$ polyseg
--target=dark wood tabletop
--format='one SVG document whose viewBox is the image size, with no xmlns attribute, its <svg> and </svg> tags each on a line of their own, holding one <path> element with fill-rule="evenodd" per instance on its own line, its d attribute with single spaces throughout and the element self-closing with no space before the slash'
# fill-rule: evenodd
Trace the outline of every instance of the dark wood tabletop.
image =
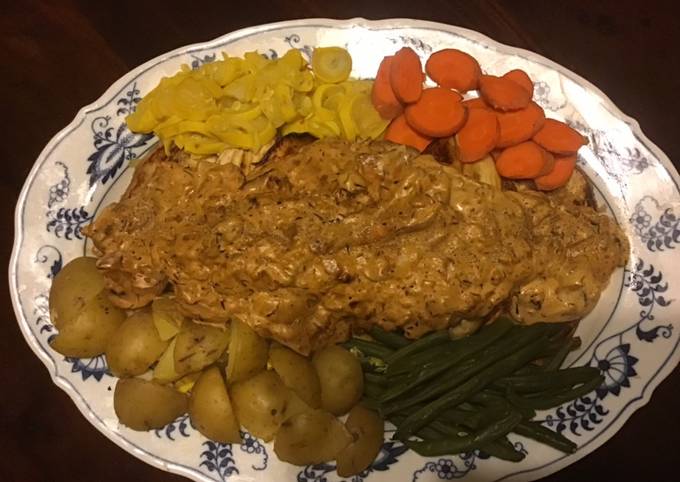
<svg viewBox="0 0 680 482">
<path fill-rule="evenodd" d="M 139 64 L 176 47 L 213 38 L 239 28 L 273 21 L 309 17 L 351 18 L 361 16 L 371 19 L 398 17 L 425 19 L 467 27 L 504 43 L 533 50 L 578 73 L 599 87 L 625 112 L 638 120 L 644 132 L 678 165 L 680 158 L 680 56 L 678 50 L 680 31 L 675 2 L 635 1 L 486 1 L 422 0 L 360 1 L 260 0 L 202 2 L 160 0 L 138 1 L 35 1 L 3 2 L 0 18 L 0 92 L 3 132 L 0 158 L 5 165 L 0 182 L 0 195 L 5 200 L 2 212 L 2 254 L 8 261 L 13 240 L 14 204 L 33 162 L 49 139 L 72 120 L 77 110 L 100 96 L 111 83 Z M 0 481 L 179 481 L 183 478 L 157 470 L 118 448 L 90 425 L 65 393 L 53 385 L 46 369 L 26 344 L 16 323 L 4 276 L 1 306 L 6 318 L 0 333 L 0 390 L 3 402 L 0 412 Z M 551 481 L 596 480 L 678 480 L 676 469 L 680 432 L 680 374 L 677 370 L 656 389 L 650 403 L 633 414 L 623 428 L 599 450 L 547 479 Z"/>
</svg>

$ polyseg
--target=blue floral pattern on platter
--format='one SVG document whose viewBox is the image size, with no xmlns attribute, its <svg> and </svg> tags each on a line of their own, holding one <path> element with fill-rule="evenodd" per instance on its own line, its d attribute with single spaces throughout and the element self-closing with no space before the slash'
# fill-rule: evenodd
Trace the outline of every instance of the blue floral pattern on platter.
<svg viewBox="0 0 680 482">
<path fill-rule="evenodd" d="M 87 360 L 65 359 L 51 351 L 47 342 L 56 332 L 49 319 L 48 293 L 51 280 L 67 261 L 87 250 L 81 231 L 104 206 L 122 193 L 127 164 L 154 144 L 152 136 L 131 133 L 123 122 L 161 75 L 187 63 L 192 69 L 217 59 L 223 50 L 233 55 L 255 49 L 272 59 L 290 47 L 299 49 L 308 60 L 321 30 L 352 51 L 358 77 L 371 77 L 378 59 L 405 44 L 424 54 L 450 45 L 470 52 L 500 72 L 519 67 L 527 70 L 535 81 L 536 101 L 552 115 L 563 119 L 588 137 L 589 144 L 579 163 L 631 236 L 632 262 L 623 274 L 620 293 L 610 293 L 599 319 L 605 320 L 576 362 L 598 367 L 605 376 L 604 384 L 589 395 L 540 416 L 544 424 L 578 442 L 579 451 L 566 459 L 569 463 L 600 445 L 618 429 L 617 420 L 624 419 L 649 398 L 650 391 L 678 362 L 678 334 L 673 322 L 679 319 L 680 273 L 670 267 L 677 265 L 680 239 L 678 177 L 665 156 L 636 127 L 589 84 L 533 54 L 511 50 L 477 34 L 448 27 L 409 21 L 408 26 L 354 20 L 341 22 L 323 21 L 312 27 L 306 21 L 227 36 L 215 42 L 187 48 L 165 56 L 128 74 L 98 101 L 79 113 L 75 122 L 56 137 L 38 159 L 39 168 L 29 177 L 17 211 L 17 242 L 11 263 L 11 291 L 21 329 L 58 384 L 108 437 L 151 464 L 200 480 L 228 480 L 240 477 L 257 480 L 339 481 L 332 463 L 299 468 L 280 463 L 273 454 L 271 446 L 244 432 L 240 446 L 208 442 L 193 428 L 186 414 L 160 430 L 147 433 L 133 432 L 118 426 L 109 401 L 116 378 L 110 377 L 104 356 Z M 399 443 L 387 439 L 379 457 L 368 470 L 344 482 L 403 480 L 420 481 L 488 478 L 487 473 L 500 474 L 510 481 L 545 476 L 563 464 L 557 457 L 539 459 L 535 443 L 521 438 L 514 447 L 528 454 L 521 464 L 504 463 L 479 452 L 428 459 L 418 457 Z"/>
</svg>

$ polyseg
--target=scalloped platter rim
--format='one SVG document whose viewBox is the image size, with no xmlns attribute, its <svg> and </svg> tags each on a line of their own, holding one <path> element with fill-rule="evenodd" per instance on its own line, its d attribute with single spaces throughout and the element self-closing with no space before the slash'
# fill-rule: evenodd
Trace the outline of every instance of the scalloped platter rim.
<svg viewBox="0 0 680 482">
<path fill-rule="evenodd" d="M 55 384 L 65 391 L 88 420 L 113 442 L 150 465 L 200 481 L 249 480 L 296 480 L 300 482 L 338 480 L 333 463 L 298 468 L 277 461 L 272 446 L 244 433 L 243 444 L 231 446 L 209 442 L 193 429 L 186 415 L 158 431 L 134 432 L 119 425 L 113 412 L 111 390 L 115 381 L 108 373 L 104 357 L 82 360 L 63 358 L 49 348 L 48 341 L 54 334 L 47 307 L 50 281 L 67 260 L 88 252 L 89 247 L 80 230 L 107 204 L 118 198 L 132 176 L 129 161 L 146 153 L 154 143 L 152 136 L 130 133 L 123 119 L 162 76 L 174 73 L 184 63 L 196 68 L 224 51 L 233 55 L 256 49 L 268 56 L 277 56 L 289 48 L 298 48 L 308 57 L 314 45 L 344 45 L 354 57 L 353 75 L 371 78 L 381 57 L 406 44 L 423 56 L 444 47 L 460 48 L 476 56 L 485 70 L 498 74 L 514 68 L 525 69 L 535 81 L 535 99 L 551 117 L 565 120 L 590 139 L 579 155 L 579 164 L 595 188 L 598 206 L 616 218 L 631 239 L 631 261 L 614 275 L 596 308 L 581 324 L 578 333 L 584 341 L 582 348 L 566 361 L 571 364 L 599 366 L 607 381 L 590 395 L 538 416 L 545 425 L 568 436 L 580 446 L 576 453 L 568 456 L 515 435 L 511 441 L 528 456 L 518 464 L 493 459 L 477 451 L 460 456 L 421 458 L 388 438 L 376 462 L 351 482 L 399 480 L 430 481 L 463 478 L 470 480 L 536 480 L 580 459 L 612 437 L 635 410 L 648 402 L 655 387 L 676 367 L 680 359 L 678 328 L 674 325 L 680 317 L 680 272 L 671 269 L 680 259 L 680 177 L 667 156 L 642 133 L 637 122 L 621 112 L 601 91 L 576 74 L 532 52 L 500 44 L 477 32 L 443 24 L 407 19 L 372 21 L 359 18 L 347 20 L 309 19 L 262 25 L 233 32 L 211 41 L 179 48 L 140 65 L 113 84 L 98 100 L 80 110 L 72 123 L 53 137 L 37 159 L 18 198 L 15 217 L 15 241 L 9 268 L 10 291 L 18 322 L 28 344 L 47 367 Z"/>
</svg>

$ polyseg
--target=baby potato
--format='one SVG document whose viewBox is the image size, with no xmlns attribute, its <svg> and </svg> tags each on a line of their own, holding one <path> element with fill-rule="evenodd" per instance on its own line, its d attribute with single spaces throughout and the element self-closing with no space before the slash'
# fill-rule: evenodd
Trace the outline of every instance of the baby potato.
<svg viewBox="0 0 680 482">
<path fill-rule="evenodd" d="M 161 340 L 154 325 L 153 318 L 149 310 L 142 310 L 136 312 L 126 319 L 113 334 L 107 345 L 105 353 L 111 373 L 119 377 L 130 377 L 140 375 L 148 370 L 151 366 L 162 354 L 168 346 L 168 342 Z"/>
<path fill-rule="evenodd" d="M 160 357 L 156 365 L 153 370 L 153 379 L 161 383 L 165 383 L 174 382 L 183 376 L 178 373 L 175 368 L 174 352 L 176 343 L 176 338 L 173 338 L 166 349 Z"/>
<path fill-rule="evenodd" d="M 189 415 L 192 423 L 203 435 L 212 440 L 223 443 L 240 443 L 241 439 L 239 429 L 239 423 L 236 418 L 225 383 L 218 367 L 211 367 L 203 372 L 193 387 L 189 401 Z"/>
<path fill-rule="evenodd" d="M 315 369 L 309 359 L 297 353 L 286 347 L 279 345 L 271 345 L 269 355 L 269 362 L 274 371 L 280 376 L 284 384 L 293 391 L 308 405 L 313 408 L 319 408 L 321 405 L 321 391 L 319 379 Z"/>
<path fill-rule="evenodd" d="M 152 302 L 151 308 L 154 321 L 156 327 L 162 340 L 169 340 L 174 337 L 179 333 L 185 318 L 179 310 L 174 298 L 170 296 L 165 295 L 157 298 Z"/>
<path fill-rule="evenodd" d="M 352 436 L 352 442 L 341 451 L 337 456 L 336 466 L 338 475 L 344 478 L 348 478 L 358 474 L 368 468 L 378 455 L 384 442 L 384 422 L 377 413 L 359 404 L 353 407 L 344 425 Z"/>
<path fill-rule="evenodd" d="M 264 369 L 268 358 L 268 343 L 247 325 L 239 321 L 235 320 L 231 322 L 231 339 L 229 343 L 229 353 L 227 369 L 227 382 L 233 383 L 250 377 Z"/>
<path fill-rule="evenodd" d="M 180 393 L 171 387 L 136 378 L 118 379 L 114 393 L 114 410 L 120 422 L 133 430 L 142 431 L 161 428 L 168 424 L 187 411 L 188 404 L 186 395 Z"/>
<path fill-rule="evenodd" d="M 230 335 L 228 330 L 209 325 L 201 324 L 194 322 L 185 322 L 176 338 L 176 344 L 174 352 L 175 370 L 181 375 L 201 370 L 216 361 L 223 353 L 226 349 L 229 342 Z"/>
<path fill-rule="evenodd" d="M 352 437 L 342 423 L 329 412 L 322 410 L 314 410 L 293 416 L 283 423 L 277 433 L 274 445 L 274 450 L 280 460 L 301 466 L 326 462 L 333 460 L 343 449 L 351 443 Z"/>
<path fill-rule="evenodd" d="M 351 409 L 361 398 L 363 391 L 363 373 L 359 360 L 347 350 L 335 344 L 325 348 L 315 353 L 312 360 L 313 365 L 317 372 L 321 387 L 321 407 L 336 415 L 342 415 Z"/>
<path fill-rule="evenodd" d="M 57 274 L 54 278 L 49 292 L 49 304 L 50 320 L 58 330 L 67 323 L 77 317 L 89 300 L 93 298 L 105 288 L 105 279 L 96 267 L 96 258 L 90 257 L 78 257 L 67 263 Z"/>
<path fill-rule="evenodd" d="M 102 290 L 85 304 L 77 315 L 73 318 L 62 320 L 62 324 L 57 335 L 50 343 L 51 347 L 64 356 L 80 358 L 93 357 L 104 352 L 109 341 L 115 331 L 126 318 L 126 313 L 112 304 L 109 299 L 107 290 Z"/>
<path fill-rule="evenodd" d="M 234 384 L 231 388 L 231 396 L 237 418 L 246 429 L 255 436 L 267 441 L 271 440 L 281 424 L 285 419 L 285 413 L 289 397 L 288 390 L 275 372 L 270 370 L 261 372 L 249 379 Z"/>
</svg>

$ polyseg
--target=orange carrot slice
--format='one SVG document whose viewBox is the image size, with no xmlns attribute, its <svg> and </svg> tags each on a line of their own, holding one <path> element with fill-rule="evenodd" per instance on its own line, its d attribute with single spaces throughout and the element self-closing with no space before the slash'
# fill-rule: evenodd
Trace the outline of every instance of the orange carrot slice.
<svg viewBox="0 0 680 482">
<path fill-rule="evenodd" d="M 474 109 L 479 108 L 484 109 L 491 110 L 491 108 L 482 98 L 479 97 L 467 99 L 462 102 L 465 107 L 469 109 Z"/>
<path fill-rule="evenodd" d="M 568 182 L 575 168 L 577 157 L 575 154 L 555 158 L 553 169 L 548 173 L 534 179 L 537 189 L 545 191 L 553 190 L 563 186 Z"/>
<path fill-rule="evenodd" d="M 420 59 L 416 53 L 410 47 L 405 47 L 396 52 L 391 62 L 390 75 L 390 81 L 392 89 L 399 100 L 404 103 L 410 103 L 415 102 L 421 97 L 424 76 Z"/>
<path fill-rule="evenodd" d="M 427 61 L 425 68 L 427 73 L 433 81 L 442 87 L 451 88 L 463 92 L 476 89 L 478 85 L 481 69 L 476 59 L 466 53 L 456 49 L 443 49 L 432 54 Z"/>
<path fill-rule="evenodd" d="M 392 119 L 401 114 L 403 108 L 392 89 L 390 81 L 390 73 L 393 56 L 385 56 L 381 62 L 372 87 L 372 103 L 382 118 L 387 119 Z"/>
<path fill-rule="evenodd" d="M 515 82 L 524 88 L 528 91 L 531 97 L 533 97 L 534 86 L 532 81 L 527 73 L 520 69 L 516 69 L 508 72 L 501 77 Z"/>
<path fill-rule="evenodd" d="M 547 151 L 545 151 L 547 155 L 546 158 L 546 163 L 542 170 L 541 171 L 536 177 L 540 177 L 545 175 L 551 172 L 553 169 L 555 165 L 555 156 L 551 153 Z"/>
<path fill-rule="evenodd" d="M 542 128 L 533 136 L 533 140 L 547 150 L 554 153 L 564 155 L 576 153 L 579 148 L 586 144 L 586 139 L 574 129 L 562 122 L 552 119 L 546 119 Z"/>
<path fill-rule="evenodd" d="M 496 161 L 496 167 L 499 174 L 504 177 L 512 179 L 531 179 L 536 177 L 543 171 L 548 160 L 549 153 L 544 150 L 541 146 L 531 141 L 527 141 L 517 145 L 505 148 Z"/>
<path fill-rule="evenodd" d="M 530 102 L 524 109 L 514 111 L 502 112 L 497 112 L 500 132 L 497 147 L 506 147 L 526 141 L 532 138 L 541 128 L 545 121 L 545 117 L 543 109 L 534 102 Z"/>
<path fill-rule="evenodd" d="M 480 93 L 482 98 L 495 109 L 506 111 L 522 109 L 528 105 L 531 99 L 531 95 L 522 86 L 511 80 L 505 78 L 488 75 L 481 75 L 479 83 Z"/>
<path fill-rule="evenodd" d="M 439 87 L 424 89 L 420 98 L 417 102 L 407 106 L 405 112 L 406 119 L 412 128 L 424 135 L 431 137 L 444 137 L 452 135 L 460 129 L 465 122 L 466 112 L 460 101 L 460 96 L 451 90 Z"/>
<path fill-rule="evenodd" d="M 467 119 L 464 125 L 456 135 L 456 142 L 459 158 L 461 162 L 466 163 L 474 162 L 479 160 L 486 156 L 495 147 L 499 133 L 498 122 L 495 113 L 488 109 L 473 108 L 468 111 Z"/>
<path fill-rule="evenodd" d="M 407 145 L 415 148 L 422 152 L 431 143 L 432 139 L 417 132 L 408 124 L 404 115 L 402 114 L 394 119 L 387 128 L 385 134 L 384 138 L 395 143 Z"/>
</svg>

